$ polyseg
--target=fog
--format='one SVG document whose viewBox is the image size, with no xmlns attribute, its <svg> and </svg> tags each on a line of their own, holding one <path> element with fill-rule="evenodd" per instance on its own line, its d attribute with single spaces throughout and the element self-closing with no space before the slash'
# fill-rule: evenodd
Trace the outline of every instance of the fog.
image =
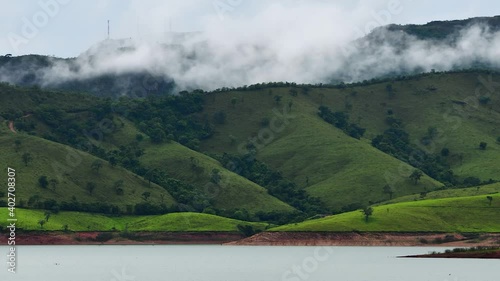
<svg viewBox="0 0 500 281">
<path fill-rule="evenodd" d="M 155 32 L 135 38 L 102 41 L 73 60 L 63 60 L 51 59 L 51 66 L 36 70 L 36 83 L 48 87 L 68 81 L 92 79 L 104 75 L 116 75 L 145 72 L 155 76 L 174 80 L 178 90 L 197 89 L 211 90 L 222 87 L 232 87 L 272 81 L 286 81 L 300 83 L 310 83 L 355 82 L 397 73 L 427 72 L 432 70 L 443 71 L 459 68 L 467 68 L 478 63 L 486 63 L 496 67 L 500 62 L 500 33 L 490 31 L 487 26 L 475 25 L 464 28 L 447 40 L 439 41 L 420 40 L 403 32 L 391 32 L 384 28 L 377 28 L 368 37 L 363 30 L 375 21 L 370 16 L 373 12 L 360 8 L 353 13 L 346 14 L 343 8 L 323 2 L 312 4 L 287 5 L 282 3 L 271 4 L 251 17 L 209 17 L 204 19 L 203 31 L 188 33 Z M 25 74 L 32 71 L 34 67 L 24 67 L 13 72 L 5 64 L 0 70 L 0 80 L 15 83 Z"/>
</svg>

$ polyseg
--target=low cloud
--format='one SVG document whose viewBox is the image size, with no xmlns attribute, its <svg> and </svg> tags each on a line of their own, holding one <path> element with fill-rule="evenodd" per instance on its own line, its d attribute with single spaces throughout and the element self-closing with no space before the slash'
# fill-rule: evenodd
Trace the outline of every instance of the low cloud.
<svg viewBox="0 0 500 281">
<path fill-rule="evenodd" d="M 199 88 L 209 90 L 224 87 L 232 87 L 272 81 L 287 81 L 299 83 L 355 82 L 398 73 L 411 73 L 435 70 L 444 71 L 459 68 L 467 68 L 480 63 L 496 67 L 500 62 L 500 33 L 490 31 L 488 27 L 480 24 L 467 27 L 445 40 L 422 40 L 400 31 L 391 31 L 385 28 L 379 28 L 365 38 L 357 38 L 351 27 L 362 26 L 371 12 L 365 9 L 357 11 L 353 17 L 340 7 L 323 2 L 308 5 L 305 1 L 294 5 L 287 5 L 280 2 L 267 5 L 265 9 L 250 18 L 225 17 L 223 21 L 217 16 L 204 18 L 204 32 L 184 33 L 167 33 L 155 38 L 107 40 L 94 46 L 75 59 L 65 60 L 50 58 L 47 67 L 37 69 L 22 67 L 13 72 L 12 67 L 7 64 L 0 68 L 0 80 L 17 83 L 36 69 L 33 81 L 45 87 L 52 87 L 67 81 L 93 79 L 103 75 L 117 75 L 146 72 L 152 75 L 175 81 L 178 90 Z"/>
</svg>

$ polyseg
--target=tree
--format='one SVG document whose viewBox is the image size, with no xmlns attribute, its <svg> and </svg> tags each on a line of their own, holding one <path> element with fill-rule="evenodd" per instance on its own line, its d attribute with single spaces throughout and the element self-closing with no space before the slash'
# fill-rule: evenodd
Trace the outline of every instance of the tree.
<svg viewBox="0 0 500 281">
<path fill-rule="evenodd" d="M 93 171 L 98 174 L 100 169 L 102 168 L 103 164 L 101 160 L 96 160 L 92 162 L 91 167 L 92 171 Z"/>
<path fill-rule="evenodd" d="M 137 134 L 136 137 L 137 142 L 142 142 L 144 140 L 144 136 L 141 134 Z"/>
<path fill-rule="evenodd" d="M 414 170 L 410 176 L 409 177 L 413 182 L 416 186 L 417 185 L 419 180 L 420 180 L 423 175 L 422 171 L 418 170 Z"/>
<path fill-rule="evenodd" d="M 115 167 L 118 163 L 117 159 L 113 156 L 109 157 L 109 164 L 113 167 Z"/>
<path fill-rule="evenodd" d="M 394 189 L 389 185 L 385 185 L 383 189 L 383 191 L 384 193 L 389 195 L 390 196 L 390 200 L 392 200 L 394 192 Z"/>
<path fill-rule="evenodd" d="M 142 193 L 142 196 L 145 201 L 147 201 L 151 195 L 151 193 L 149 192 L 146 192 Z"/>
<path fill-rule="evenodd" d="M 41 229 L 43 229 L 43 225 L 44 225 L 46 221 L 44 220 L 39 220 L 38 224 L 40 225 Z"/>
<path fill-rule="evenodd" d="M 221 125 L 224 124 L 225 124 L 226 118 L 226 113 L 222 111 L 217 111 L 219 112 L 214 113 L 213 118 L 216 123 Z"/>
<path fill-rule="evenodd" d="M 22 143 L 21 140 L 17 139 L 16 139 L 14 143 L 15 145 L 15 151 L 18 152 Z"/>
<path fill-rule="evenodd" d="M 237 103 L 237 98 L 235 97 L 234 96 L 231 100 L 232 107 L 234 108 Z"/>
<path fill-rule="evenodd" d="M 46 222 L 48 222 L 50 217 L 51 217 L 51 213 L 52 214 L 50 211 L 46 211 L 44 214 L 45 218 L 44 216 Z"/>
<path fill-rule="evenodd" d="M 394 89 L 392 84 L 388 84 L 386 85 L 386 89 L 388 96 L 388 97 L 392 99 L 395 95 Z"/>
<path fill-rule="evenodd" d="M 88 182 L 86 186 L 86 188 L 90 195 L 92 195 L 94 190 L 95 190 L 96 186 L 97 185 L 93 182 Z"/>
<path fill-rule="evenodd" d="M 373 215 L 373 208 L 369 206 L 367 207 L 366 207 L 362 210 L 362 214 L 363 213 L 365 217 L 365 221 L 368 222 L 369 218 L 369 217 Z"/>
<path fill-rule="evenodd" d="M 486 197 L 489 202 L 489 206 L 493 205 L 492 204 L 493 198 L 492 196 L 488 196 Z"/>
<path fill-rule="evenodd" d="M 163 141 L 167 139 L 167 135 L 166 135 L 165 131 L 160 128 L 153 128 L 155 129 L 151 130 L 149 135 L 151 140 L 151 142 L 158 144 L 163 142 Z"/>
<path fill-rule="evenodd" d="M 441 155 L 444 157 L 448 157 L 450 153 L 450 150 L 447 148 L 443 148 L 441 151 Z"/>
<path fill-rule="evenodd" d="M 219 184 L 221 179 L 220 170 L 216 169 L 213 169 L 211 172 L 211 176 L 210 181 L 213 183 L 218 185 Z"/>
<path fill-rule="evenodd" d="M 40 176 L 38 180 L 39 186 L 45 189 L 46 188 L 48 187 L 49 183 L 48 178 L 47 180 L 47 176 Z"/>
<path fill-rule="evenodd" d="M 479 144 L 479 148 L 482 150 L 486 150 L 487 146 L 487 143 L 486 142 L 482 142 Z"/>
<path fill-rule="evenodd" d="M 119 180 L 115 182 L 113 186 L 117 195 L 123 195 L 124 193 L 123 185 L 124 187 L 124 182 L 123 180 Z"/>
<path fill-rule="evenodd" d="M 158 174 L 158 170 L 156 169 L 152 169 L 147 172 L 146 173 L 144 177 L 148 182 L 148 187 L 151 187 L 151 182 L 156 178 Z"/>
<path fill-rule="evenodd" d="M 491 100 L 491 98 L 486 96 L 481 96 L 483 97 L 479 97 L 479 99 L 478 99 L 480 103 L 480 104 L 485 105 L 487 105 Z"/>
<path fill-rule="evenodd" d="M 249 237 L 255 234 L 256 234 L 257 231 L 250 225 L 242 225 L 238 224 L 237 227 L 240 233 L 242 233 L 245 237 Z"/>
<path fill-rule="evenodd" d="M 277 105 L 280 104 L 281 100 L 282 100 L 282 96 L 278 95 L 275 95 L 274 98 L 274 100 Z"/>
<path fill-rule="evenodd" d="M 22 156 L 22 160 L 26 167 L 29 163 L 32 162 L 33 158 L 31 154 L 29 153 L 24 153 Z"/>
<path fill-rule="evenodd" d="M 53 190 L 55 191 L 57 187 L 58 181 L 57 179 L 51 179 L 49 182 L 50 185 Z"/>
</svg>

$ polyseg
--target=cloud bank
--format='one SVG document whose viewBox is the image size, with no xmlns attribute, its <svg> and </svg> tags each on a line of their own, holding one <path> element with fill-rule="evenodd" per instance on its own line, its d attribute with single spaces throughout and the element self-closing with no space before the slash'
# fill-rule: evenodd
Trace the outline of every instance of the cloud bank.
<svg viewBox="0 0 500 281">
<path fill-rule="evenodd" d="M 39 68 L 35 66 L 18 68 L 14 73 L 7 64 L 0 67 L 0 80 L 16 83 L 30 75 L 32 80 L 43 86 L 51 87 L 68 81 L 94 79 L 104 75 L 118 75 L 147 72 L 153 76 L 175 81 L 178 90 L 197 89 L 212 90 L 223 87 L 234 87 L 264 82 L 281 81 L 308 83 L 354 82 L 399 73 L 411 73 L 435 70 L 444 71 L 459 68 L 467 68 L 478 63 L 498 67 L 500 63 L 500 33 L 491 31 L 487 26 L 477 24 L 465 28 L 449 39 L 440 41 L 422 40 L 402 32 L 378 28 L 367 37 L 359 38 L 364 35 L 360 30 L 375 18 L 384 16 L 375 6 L 360 8 L 354 13 L 346 14 L 344 8 L 324 2 L 307 3 L 300 1 L 292 5 L 281 2 L 270 4 L 251 17 L 240 18 L 227 15 L 204 18 L 204 31 L 192 33 L 157 33 L 154 37 L 103 41 L 74 59 L 67 60 L 51 59 L 47 67 Z"/>
</svg>

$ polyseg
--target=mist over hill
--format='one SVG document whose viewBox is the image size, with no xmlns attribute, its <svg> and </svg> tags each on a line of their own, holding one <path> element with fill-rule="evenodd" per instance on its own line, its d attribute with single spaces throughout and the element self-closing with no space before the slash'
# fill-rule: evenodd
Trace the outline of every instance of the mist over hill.
<svg viewBox="0 0 500 281">
<path fill-rule="evenodd" d="M 341 35 L 317 32 L 313 36 L 293 31 L 272 34 L 273 30 L 244 34 L 236 28 L 220 33 L 211 30 L 201 33 L 170 33 L 163 42 L 145 42 L 132 39 L 106 40 L 95 45 L 77 57 L 65 59 L 43 56 L 0 57 L 0 81 L 26 86 L 35 86 L 91 93 L 96 95 L 114 97 L 125 95 L 139 97 L 149 94 L 161 94 L 195 89 L 212 90 L 224 87 L 232 87 L 274 81 L 286 81 L 315 84 L 322 83 L 356 82 L 381 77 L 439 71 L 474 68 L 498 68 L 500 61 L 500 48 L 499 17 L 443 22 L 432 22 L 425 25 L 411 25 L 405 26 L 391 25 L 377 28 L 367 36 L 352 41 Z"/>
</svg>

